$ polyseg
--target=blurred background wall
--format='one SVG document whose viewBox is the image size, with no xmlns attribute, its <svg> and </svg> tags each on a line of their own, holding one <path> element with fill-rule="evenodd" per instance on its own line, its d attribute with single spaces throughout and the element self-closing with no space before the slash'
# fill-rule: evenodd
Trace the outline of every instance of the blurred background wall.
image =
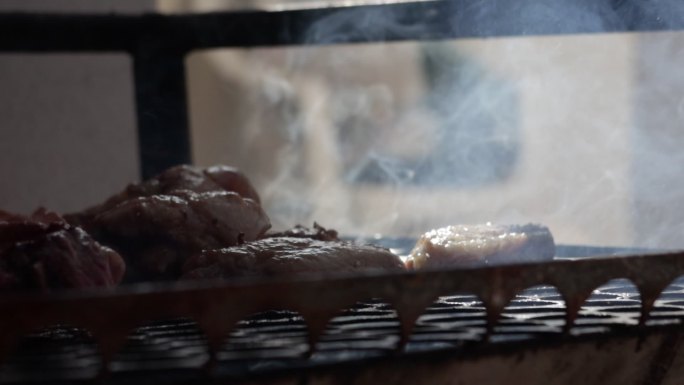
<svg viewBox="0 0 684 385">
<path fill-rule="evenodd" d="M 137 157 L 134 108 L 130 58 L 123 54 L 0 54 L 0 209 L 28 213 L 40 205 L 59 211 L 75 210 L 97 203 L 126 184 L 139 178 L 139 162 Z M 65 0 L 44 1 L 30 0 L 1 0 L 0 11 L 83 12 L 141 12 L 155 8 L 153 1 Z"/>
</svg>

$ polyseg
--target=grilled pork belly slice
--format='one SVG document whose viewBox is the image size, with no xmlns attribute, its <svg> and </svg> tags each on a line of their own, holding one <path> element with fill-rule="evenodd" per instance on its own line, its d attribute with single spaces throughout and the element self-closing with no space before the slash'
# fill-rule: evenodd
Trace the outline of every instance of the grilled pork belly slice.
<svg viewBox="0 0 684 385">
<path fill-rule="evenodd" d="M 547 227 L 535 224 L 517 225 L 493 225 L 488 223 L 483 225 L 460 225 L 450 226 L 433 230 L 426 233 L 420 238 L 409 256 L 407 266 L 414 269 L 463 266 L 475 266 L 551 260 L 555 254 L 555 244 L 551 233 Z"/>
<path fill-rule="evenodd" d="M 399 257 L 382 248 L 337 241 L 324 241 L 308 238 L 280 237 L 271 237 L 233 247 L 204 251 L 192 257 L 184 266 L 184 279 L 224 278 L 254 276 L 287 276 L 305 273 L 350 273 L 366 271 L 400 271 L 405 270 L 404 264 Z"/>
<path fill-rule="evenodd" d="M 102 286 L 113 286 L 120 282 L 124 274 L 125 264 L 121 256 L 109 248 L 102 246 L 80 228 L 69 225 L 61 216 L 43 209 L 39 209 L 30 216 L 18 215 L 0 211 L 0 289 L 27 289 L 82 288 Z"/>
</svg>

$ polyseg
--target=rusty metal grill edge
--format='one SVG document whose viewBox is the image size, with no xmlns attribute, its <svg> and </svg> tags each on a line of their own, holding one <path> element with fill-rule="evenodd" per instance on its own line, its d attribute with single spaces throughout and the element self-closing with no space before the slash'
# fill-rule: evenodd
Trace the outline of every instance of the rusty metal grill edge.
<svg viewBox="0 0 684 385">
<path fill-rule="evenodd" d="M 476 343 L 481 340 L 497 341 L 498 335 L 509 333 L 506 342 L 535 333 L 545 338 L 570 340 L 578 338 L 577 327 L 583 326 L 581 307 L 598 287 L 614 279 L 629 279 L 636 288 L 640 301 L 627 299 L 613 304 L 613 311 L 628 313 L 631 320 L 617 328 L 630 327 L 637 330 L 656 329 L 660 326 L 656 317 L 648 318 L 657 298 L 678 277 L 684 274 L 684 252 L 667 252 L 491 267 L 397 274 L 336 277 L 304 277 L 295 280 L 241 281 L 143 285 L 120 288 L 114 291 L 73 292 L 5 295 L 0 298 L 0 346 L 4 358 L 17 347 L 21 336 L 58 325 L 66 325 L 87 331 L 103 364 L 91 362 L 90 376 L 112 369 L 112 361 L 121 368 L 121 355 L 135 339 L 150 333 L 163 336 L 167 332 L 178 341 L 188 340 L 195 353 L 193 366 L 209 371 L 216 362 L 236 358 L 233 354 L 258 341 L 254 332 L 264 333 L 267 339 L 277 334 L 291 345 L 284 349 L 295 359 L 326 361 L 325 350 L 348 344 L 354 339 L 329 334 L 354 329 L 344 324 L 363 321 L 366 328 L 377 329 L 379 337 L 366 352 L 379 348 L 383 355 L 402 350 L 408 354 L 437 331 L 435 344 L 427 344 L 423 350 L 438 351 L 440 344 L 453 347 Z M 559 326 L 560 333 L 554 336 L 530 323 L 507 320 L 507 313 L 529 313 L 544 318 L 544 307 L 515 307 L 521 296 L 531 295 L 542 301 L 562 301 L 565 306 L 551 306 L 551 312 L 563 311 L 564 324 Z M 455 322 L 469 330 L 481 330 L 470 336 L 458 335 L 458 327 L 446 333 L 445 326 Z M 250 322 L 248 317 L 274 309 L 289 311 Z M 614 300 L 622 288 L 609 287 L 601 294 Z M 684 301 L 684 294 L 666 293 L 675 304 Z M 553 286 L 556 290 L 539 289 L 531 294 L 523 290 L 541 285 Z M 584 329 L 589 334 L 615 335 L 615 331 Z M 352 308 L 347 321 L 338 318 L 343 310 Z M 361 343 L 375 335 L 365 330 Z M 473 322 L 467 314 L 477 314 L 482 320 Z M 142 327 L 151 321 L 176 319 Z M 677 318 L 684 314 L 684 307 L 677 310 Z M 459 343 L 447 345 L 452 337 Z M 602 325 L 594 319 L 592 328 Z M 372 354 L 356 358 L 373 358 Z M 376 298 L 383 302 L 367 302 Z"/>
</svg>

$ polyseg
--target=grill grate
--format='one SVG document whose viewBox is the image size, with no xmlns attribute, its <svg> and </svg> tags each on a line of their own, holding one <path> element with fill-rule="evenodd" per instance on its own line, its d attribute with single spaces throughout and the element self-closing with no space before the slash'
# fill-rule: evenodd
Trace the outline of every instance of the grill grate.
<svg viewBox="0 0 684 385">
<path fill-rule="evenodd" d="M 642 306 L 639 291 L 629 279 L 614 279 L 594 290 L 585 302 L 570 327 L 566 328 L 568 313 L 564 297 L 554 286 L 535 286 L 519 292 L 498 315 L 497 322 L 493 323 L 487 308 L 478 296 L 460 293 L 440 297 L 427 308 L 412 326 L 410 337 L 402 339 L 402 326 L 396 310 L 389 304 L 380 300 L 363 301 L 339 313 L 328 323 L 322 335 L 314 339 L 315 347 L 311 349 L 310 326 L 299 313 L 286 310 L 273 310 L 256 314 L 239 322 L 213 355 L 209 353 L 211 343 L 197 323 L 188 318 L 173 318 L 152 322 L 136 328 L 127 338 L 125 346 L 109 360 L 108 382 L 113 383 L 146 383 L 154 379 L 166 383 L 196 382 L 208 378 L 238 379 L 261 374 L 272 374 L 290 370 L 307 369 L 396 355 L 399 346 L 401 354 L 432 352 L 469 352 L 471 347 L 522 346 L 532 341 L 563 341 L 584 336 L 594 336 L 680 324 L 684 315 L 684 275 L 665 288 L 656 301 L 645 322 L 640 326 Z M 0 383 L 59 382 L 90 381 L 103 373 L 103 360 L 95 338 L 85 330 L 65 325 L 57 325 L 26 336 L 0 365 Z M 618 249 L 563 246 L 557 249 L 559 259 L 572 259 L 586 255 L 621 255 Z M 414 242 L 385 240 L 384 245 L 403 255 Z M 621 253 L 641 252 L 630 249 Z"/>
<path fill-rule="evenodd" d="M 380 301 L 366 301 L 343 312 L 332 320 L 312 355 L 308 357 L 307 328 L 301 316 L 291 311 L 269 311 L 240 322 L 217 355 L 216 372 L 228 377 L 239 377 L 244 375 L 290 368 L 348 361 L 393 354 L 398 343 L 399 320 L 393 308 Z M 476 296 L 458 295 L 441 297 L 418 319 L 411 337 L 403 348 L 406 353 L 444 349 L 463 349 L 473 344 L 497 344 L 563 336 L 565 309 L 562 297 L 552 286 L 539 286 L 520 292 L 506 308 L 491 334 L 487 337 L 486 309 Z M 100 358 L 92 338 L 85 331 L 64 326 L 57 326 L 26 337 L 0 370 L 2 383 L 63 379 L 69 380 L 94 378 L 100 369 Z M 133 375 L 167 370 L 182 371 L 199 376 L 209 356 L 205 338 L 195 323 L 184 318 L 151 323 L 137 329 L 128 339 L 126 346 L 111 362 L 111 379 L 126 379 Z M 570 331 L 571 335 L 606 333 L 619 329 L 634 328 L 639 323 L 640 307 L 638 290 L 627 279 L 614 280 L 595 290 L 584 306 Z M 680 324 L 684 315 L 684 276 L 670 285 L 657 301 L 646 326 Z"/>
</svg>

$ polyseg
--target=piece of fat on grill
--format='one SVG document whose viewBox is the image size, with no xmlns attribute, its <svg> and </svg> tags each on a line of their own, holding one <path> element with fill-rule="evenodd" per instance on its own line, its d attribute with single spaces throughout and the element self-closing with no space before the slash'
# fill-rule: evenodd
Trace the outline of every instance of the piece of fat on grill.
<svg viewBox="0 0 684 385">
<path fill-rule="evenodd" d="M 551 260 L 555 254 L 555 245 L 553 237 L 549 229 L 545 226 L 536 224 L 514 225 L 495 225 L 488 223 L 475 225 L 456 225 L 435 229 L 423 234 L 409 256 L 406 264 L 409 269 L 441 268 L 448 267 L 469 267 L 529 262 L 537 262 Z"/>
</svg>

